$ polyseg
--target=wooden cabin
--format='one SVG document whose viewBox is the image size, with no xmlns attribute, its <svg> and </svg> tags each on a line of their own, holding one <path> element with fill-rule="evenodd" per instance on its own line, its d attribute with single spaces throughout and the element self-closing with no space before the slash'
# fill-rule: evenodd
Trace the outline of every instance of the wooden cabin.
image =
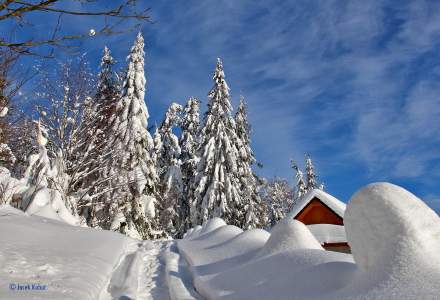
<svg viewBox="0 0 440 300">
<path fill-rule="evenodd" d="M 346 206 L 344 203 L 334 197 L 323 191 L 318 189 L 314 189 L 306 194 L 296 203 L 294 205 L 288 217 L 300 221 L 306 225 L 325 249 L 331 251 L 350 253 L 350 248 L 347 242 L 344 226 L 343 219 Z"/>
</svg>

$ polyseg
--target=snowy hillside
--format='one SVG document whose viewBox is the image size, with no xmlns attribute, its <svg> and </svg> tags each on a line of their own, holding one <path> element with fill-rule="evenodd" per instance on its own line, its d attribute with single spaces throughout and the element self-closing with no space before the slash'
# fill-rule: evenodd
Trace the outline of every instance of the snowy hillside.
<svg viewBox="0 0 440 300">
<path fill-rule="evenodd" d="M 73 226 L 49 219 L 36 216 L 30 216 L 9 206 L 1 206 L 0 211 L 0 287 L 0 299 L 106 299 L 117 299 L 122 296 L 138 299 L 167 299 L 163 273 L 164 266 L 160 262 L 161 253 L 167 248 L 167 242 L 154 242 L 134 240 L 113 232 Z M 32 290 L 23 290 L 27 288 Z"/>
</svg>

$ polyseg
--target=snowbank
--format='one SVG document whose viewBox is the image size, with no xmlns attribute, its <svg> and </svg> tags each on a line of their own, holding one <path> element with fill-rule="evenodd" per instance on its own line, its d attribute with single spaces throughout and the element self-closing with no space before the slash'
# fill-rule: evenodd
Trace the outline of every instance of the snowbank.
<svg viewBox="0 0 440 300">
<path fill-rule="evenodd" d="M 166 278 L 169 290 L 169 295 L 171 300 L 189 300 L 202 299 L 193 288 L 191 274 L 188 272 L 186 263 L 184 259 L 180 256 L 178 251 L 176 245 L 173 244 L 168 250 L 165 254 L 166 266 Z"/>
<path fill-rule="evenodd" d="M 225 225 L 227 224 L 222 219 L 218 218 L 214 218 L 209 220 L 202 226 L 202 228 L 199 234 L 203 234 L 208 233 L 216 229 Z"/>
<path fill-rule="evenodd" d="M 199 235 L 200 231 L 192 231 L 190 238 L 178 241 L 177 246 L 187 261 L 197 292 L 208 299 L 437 299 L 440 294 L 440 218 L 418 198 L 400 187 L 387 183 L 370 184 L 356 193 L 347 206 L 344 221 L 347 239 L 354 255 L 324 251 L 307 226 L 294 220 L 285 220 L 273 228 L 270 235 L 254 230 L 242 233 L 233 226 L 224 225 L 206 234 Z M 329 229 L 315 226 L 312 230 L 322 233 Z M 333 232 L 340 229 L 331 228 Z"/>
<path fill-rule="evenodd" d="M 418 198 L 401 187 L 388 183 L 374 183 L 365 187 L 353 195 L 347 208 L 344 222 L 347 235 L 355 261 L 360 270 L 359 274 L 352 286 L 364 289 L 368 286 L 365 292 L 367 298 L 378 298 L 380 294 L 384 298 L 403 299 L 434 299 L 440 296 L 440 219 L 437 214 Z M 350 287 L 348 294 L 354 294 L 353 288 Z"/>
<path fill-rule="evenodd" d="M 98 299 L 101 291 L 106 289 L 109 278 L 115 266 L 126 253 L 127 249 L 133 246 L 133 240 L 112 232 L 72 226 L 56 221 L 35 216 L 30 216 L 9 206 L 0 206 L 0 299 Z M 48 288 L 43 291 L 16 291 L 8 289 L 10 284 L 32 284 L 32 283 L 44 285 Z"/>
</svg>

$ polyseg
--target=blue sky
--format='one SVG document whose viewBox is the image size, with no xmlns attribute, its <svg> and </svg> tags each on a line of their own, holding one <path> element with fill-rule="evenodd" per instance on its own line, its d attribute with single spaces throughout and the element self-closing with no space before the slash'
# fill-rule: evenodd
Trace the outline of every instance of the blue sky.
<svg viewBox="0 0 440 300">
<path fill-rule="evenodd" d="M 225 71 L 235 108 L 240 94 L 244 95 L 248 103 L 254 150 L 257 158 L 265 167 L 258 172 L 265 177 L 282 176 L 292 181 L 293 174 L 289 163 L 291 158 L 303 165 L 304 153 L 310 153 L 327 191 L 345 201 L 360 187 L 371 182 L 388 181 L 401 185 L 425 200 L 433 209 L 440 210 L 440 1 L 261 1 L 235 0 L 213 1 L 147 1 L 155 23 L 142 26 L 146 44 L 147 105 L 150 111 L 150 123 L 159 122 L 170 102 L 184 103 L 190 96 L 197 96 L 205 106 L 217 56 L 223 59 Z M 123 63 L 134 38 L 134 33 L 121 36 L 93 38 L 83 43 L 80 50 L 86 52 L 93 66 L 97 64 L 104 44 L 111 49 L 116 59 Z M 94 19 L 79 22 L 66 20 L 65 30 L 83 33 L 96 26 Z"/>
</svg>

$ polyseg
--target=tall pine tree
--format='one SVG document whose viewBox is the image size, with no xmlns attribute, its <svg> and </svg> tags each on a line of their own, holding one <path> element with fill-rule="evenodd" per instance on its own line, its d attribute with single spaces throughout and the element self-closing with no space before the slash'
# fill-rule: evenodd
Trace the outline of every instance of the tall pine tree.
<svg viewBox="0 0 440 300">
<path fill-rule="evenodd" d="M 251 147 L 250 132 L 251 129 L 247 119 L 247 108 L 245 100 L 243 96 L 241 96 L 239 105 L 235 116 L 236 130 L 238 141 L 239 158 L 237 162 L 239 175 L 241 196 L 244 205 L 244 209 L 246 213 L 244 223 L 240 226 L 245 229 L 249 229 L 263 226 L 262 213 L 262 207 L 261 200 L 258 193 L 260 180 L 252 170 L 252 166 L 256 161 Z"/>
<path fill-rule="evenodd" d="M 237 162 L 239 158 L 235 122 L 231 114 L 232 107 L 230 101 L 229 88 L 226 82 L 221 60 L 219 58 L 213 78 L 214 85 L 209 94 L 210 100 L 208 104 L 208 108 L 204 118 L 204 125 L 201 134 L 201 143 L 198 152 L 199 159 L 195 181 L 194 198 L 191 205 L 192 211 L 191 213 L 193 225 L 201 224 L 211 218 L 216 217 L 220 217 L 224 219 L 226 223 L 241 226 L 244 222 L 245 215 L 244 207 L 240 194 L 240 183 L 239 178 L 240 174 L 238 170 Z"/>
<path fill-rule="evenodd" d="M 157 163 L 160 182 L 160 192 L 162 196 L 162 211 L 160 216 L 162 225 L 169 235 L 180 238 L 183 234 L 182 220 L 180 218 L 180 210 L 183 200 L 183 184 L 181 171 L 180 167 L 181 163 L 180 159 L 181 151 L 178 138 L 173 132 L 173 128 L 180 124 L 180 115 L 182 108 L 180 104 L 174 103 L 168 108 L 165 118 L 157 132 L 155 138 L 157 141 L 157 133 L 160 137 L 160 145 L 156 142 Z"/>
<path fill-rule="evenodd" d="M 182 164 L 181 167 L 183 182 L 183 194 L 184 196 L 182 206 L 180 209 L 180 218 L 182 222 L 184 232 L 185 232 L 192 227 L 190 216 L 190 201 L 193 197 L 194 192 L 193 188 L 194 184 L 193 184 L 197 168 L 197 148 L 199 144 L 200 134 L 200 101 L 194 98 L 190 98 L 187 103 L 184 109 L 184 113 L 181 125 L 182 132 L 180 140 L 181 154 L 181 160 Z"/>
<path fill-rule="evenodd" d="M 292 159 L 291 163 L 292 167 L 295 171 L 295 183 L 296 181 L 294 192 L 294 202 L 298 201 L 306 192 L 306 185 L 304 181 L 303 174 L 303 173 L 295 162 Z"/>
<path fill-rule="evenodd" d="M 318 183 L 317 182 L 317 176 L 315 173 L 314 165 L 313 165 L 311 157 L 307 153 L 306 158 L 306 190 L 309 191 L 319 187 Z"/>
<path fill-rule="evenodd" d="M 112 131 L 114 135 L 114 148 L 117 152 L 114 159 L 110 176 L 116 176 L 115 183 L 117 187 L 115 198 L 118 202 L 110 209 L 114 217 L 112 227 L 126 233 L 130 236 L 145 239 L 150 239 L 162 235 L 159 224 L 156 204 L 160 203 L 157 190 L 158 180 L 154 161 L 151 156 L 154 146 L 151 136 L 147 129 L 149 114 L 144 99 L 145 91 L 144 58 L 144 41 L 141 33 L 139 33 L 128 57 L 128 67 L 122 89 L 122 98 L 116 107 L 116 117 L 112 126 Z"/>
<path fill-rule="evenodd" d="M 120 98 L 120 89 L 119 78 L 116 72 L 112 69 L 115 62 L 110 53 L 109 49 L 105 46 L 101 60 L 97 86 L 97 91 L 93 100 L 87 101 L 85 110 L 81 124 L 81 129 L 79 148 L 77 151 L 80 156 L 81 166 L 79 166 L 78 171 L 84 173 L 81 181 L 77 183 L 81 198 L 91 202 L 86 207 L 91 207 L 86 213 L 88 224 L 93 227 L 98 226 L 106 228 L 108 225 L 108 206 L 111 199 L 109 191 L 111 187 L 108 166 L 114 154 L 114 149 L 108 142 L 111 138 L 111 124 L 114 122 L 116 107 Z"/>
</svg>

